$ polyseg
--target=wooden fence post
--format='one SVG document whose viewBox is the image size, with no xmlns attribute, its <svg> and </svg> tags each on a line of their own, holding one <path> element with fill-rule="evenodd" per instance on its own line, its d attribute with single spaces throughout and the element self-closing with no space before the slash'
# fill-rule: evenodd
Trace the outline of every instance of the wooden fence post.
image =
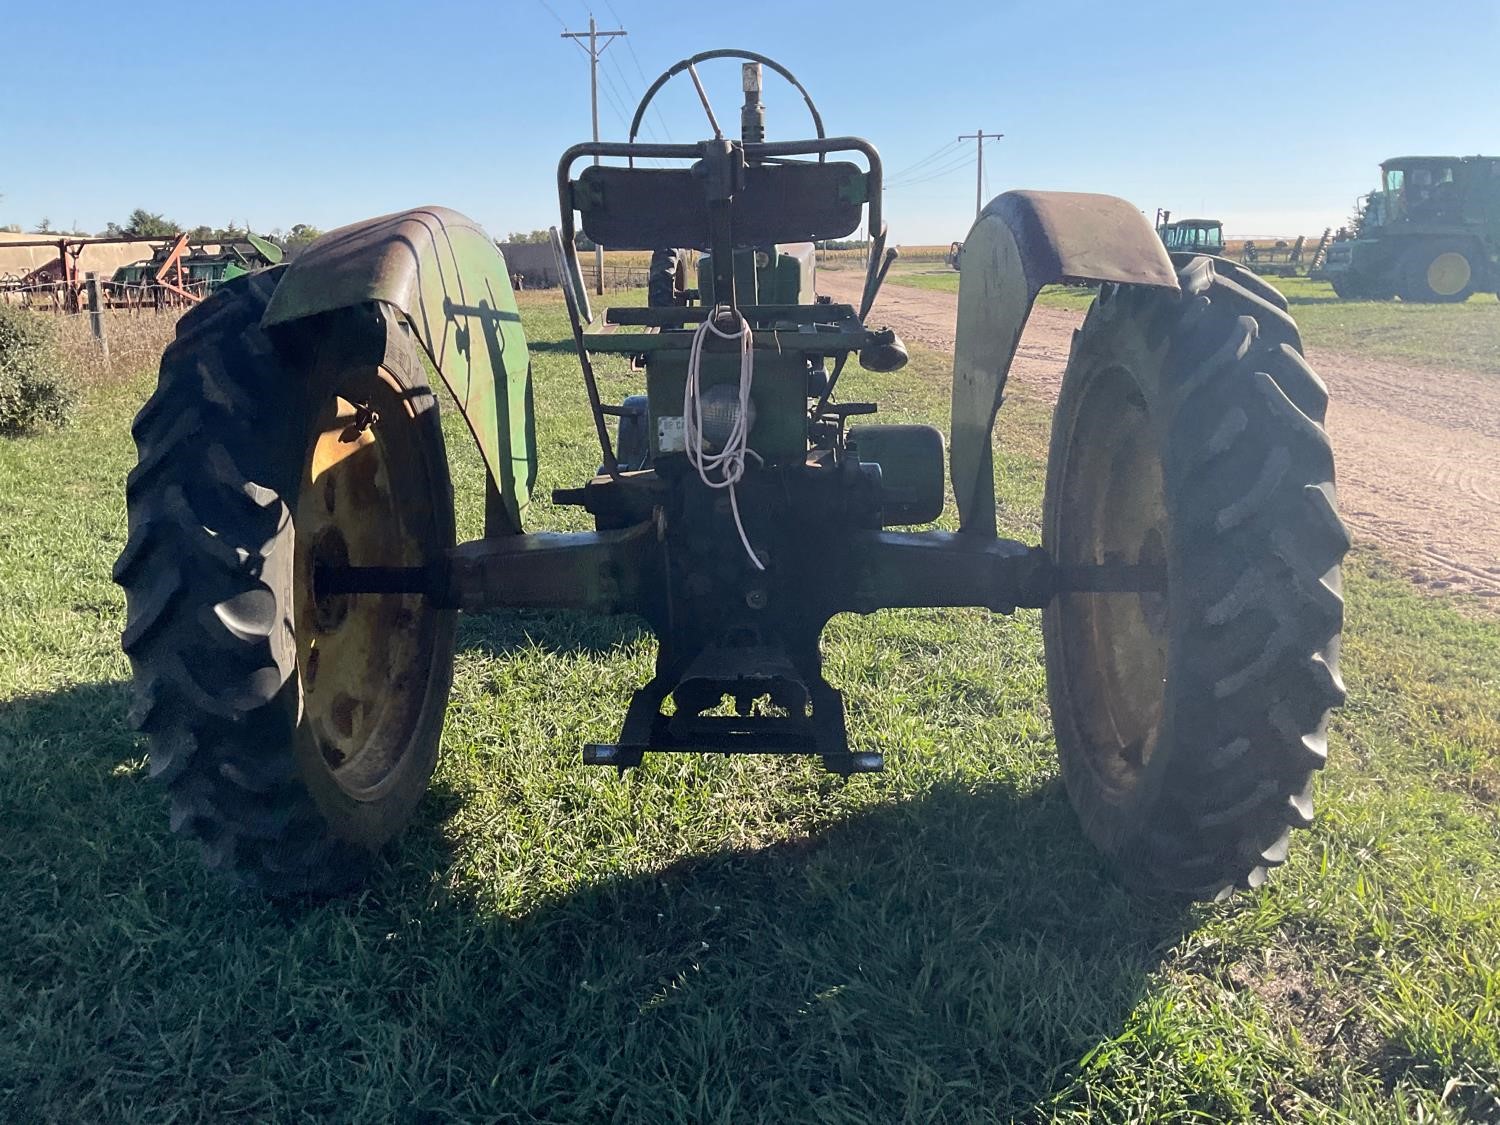
<svg viewBox="0 0 1500 1125">
<path fill-rule="evenodd" d="M 91 328 L 107 368 L 109 360 L 109 348 L 105 325 L 104 312 L 99 281 L 96 272 L 86 272 L 85 278 L 88 297 Z"/>
</svg>

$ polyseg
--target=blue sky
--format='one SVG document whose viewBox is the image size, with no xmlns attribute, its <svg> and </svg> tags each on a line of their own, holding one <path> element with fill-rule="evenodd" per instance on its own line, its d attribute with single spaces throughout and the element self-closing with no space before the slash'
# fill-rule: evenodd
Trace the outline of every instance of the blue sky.
<svg viewBox="0 0 1500 1125">
<path fill-rule="evenodd" d="M 1223 217 L 1232 236 L 1314 232 L 1347 216 L 1356 195 L 1372 188 L 1379 159 L 1403 153 L 1500 153 L 1500 0 L 1197 3 L 801 2 L 676 3 L 665 0 L 597 0 L 599 24 L 631 32 L 604 55 L 600 128 L 617 140 L 647 80 L 679 58 L 710 47 L 742 46 L 778 57 L 809 86 L 832 133 L 864 134 L 882 150 L 892 188 L 885 203 L 894 241 L 923 244 L 961 238 L 973 216 L 974 168 L 957 149 L 899 175 L 977 127 L 1007 134 L 987 148 L 988 196 L 1010 187 L 1110 191 L 1143 208 Z M 304 221 L 324 228 L 421 203 L 442 203 L 469 213 L 496 235 L 555 223 L 555 159 L 589 130 L 586 56 L 558 33 L 587 25 L 586 0 L 411 0 L 109 3 L 0 1 L 0 68 L 9 94 L 0 125 L 0 223 L 102 226 L 141 205 L 187 225 L 247 220 L 260 231 Z M 684 143 L 707 133 L 691 84 L 681 78 L 665 91 L 656 131 Z M 803 136 L 802 104 L 767 77 L 768 126 L 773 138 Z M 705 75 L 726 128 L 737 121 L 737 71 L 725 63 Z"/>
</svg>

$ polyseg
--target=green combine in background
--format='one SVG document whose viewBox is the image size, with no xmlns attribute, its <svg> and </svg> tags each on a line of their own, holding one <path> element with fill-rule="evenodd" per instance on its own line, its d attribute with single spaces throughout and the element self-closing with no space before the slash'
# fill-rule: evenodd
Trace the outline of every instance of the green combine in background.
<svg viewBox="0 0 1500 1125">
<path fill-rule="evenodd" d="M 1400 157 L 1381 164 L 1381 188 L 1362 199 L 1353 237 L 1333 242 L 1323 266 L 1310 276 L 1329 281 L 1340 298 L 1385 300 L 1398 296 L 1407 302 L 1458 303 L 1478 292 L 1496 292 L 1500 284 L 1500 157 Z"/>
</svg>

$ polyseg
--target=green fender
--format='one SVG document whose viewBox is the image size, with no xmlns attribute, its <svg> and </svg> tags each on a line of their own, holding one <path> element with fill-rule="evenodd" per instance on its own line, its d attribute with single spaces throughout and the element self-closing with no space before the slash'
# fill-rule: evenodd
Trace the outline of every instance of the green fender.
<svg viewBox="0 0 1500 1125">
<path fill-rule="evenodd" d="M 400 311 L 457 403 L 482 455 L 493 488 L 487 508 L 487 534 L 499 520 L 501 530 L 518 531 L 536 479 L 535 423 L 528 350 L 504 258 L 490 237 L 475 222 L 447 208 L 425 207 L 360 222 L 325 234 L 294 260 L 277 287 L 261 324 L 282 338 L 307 319 L 377 301 Z"/>
<path fill-rule="evenodd" d="M 962 530 L 991 537 L 996 535 L 992 435 L 1008 372 L 1035 298 L 1044 285 L 1065 280 L 1085 280 L 1178 289 L 1176 274 L 1161 241 L 1146 218 L 1122 198 L 1087 193 L 1010 191 L 990 201 L 962 243 L 950 440 L 951 477 Z"/>
</svg>

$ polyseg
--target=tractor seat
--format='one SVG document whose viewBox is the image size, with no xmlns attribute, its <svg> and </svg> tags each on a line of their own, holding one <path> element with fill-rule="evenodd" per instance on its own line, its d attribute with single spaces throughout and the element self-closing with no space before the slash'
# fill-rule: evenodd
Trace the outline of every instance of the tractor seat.
<svg viewBox="0 0 1500 1125">
<path fill-rule="evenodd" d="M 664 169 L 598 165 L 587 167 L 572 184 L 572 203 L 581 215 L 583 234 L 596 243 L 619 250 L 655 250 L 661 247 L 709 248 L 710 216 L 704 178 L 693 167 Z M 735 246 L 758 246 L 845 238 L 859 227 L 868 192 L 866 173 L 851 162 L 749 164 L 743 168 L 743 183 L 733 195 L 730 208 L 730 225 Z"/>
</svg>

